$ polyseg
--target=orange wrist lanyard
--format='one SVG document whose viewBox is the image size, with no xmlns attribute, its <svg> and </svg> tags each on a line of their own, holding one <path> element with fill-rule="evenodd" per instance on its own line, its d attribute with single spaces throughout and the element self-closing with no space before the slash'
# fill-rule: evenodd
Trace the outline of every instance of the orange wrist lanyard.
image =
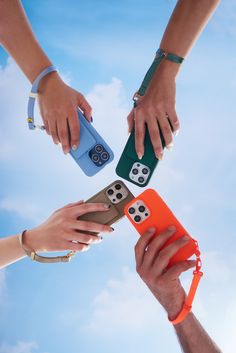
<svg viewBox="0 0 236 353">
<path fill-rule="evenodd" d="M 184 305 L 182 309 L 176 318 L 172 320 L 168 320 L 174 325 L 176 325 L 182 322 L 187 316 L 191 310 L 192 308 L 192 304 L 197 290 L 200 280 L 204 273 L 200 271 L 202 264 L 200 256 L 201 254 L 198 246 L 198 242 L 196 240 L 195 242 L 196 246 L 196 250 L 195 253 L 197 262 L 196 263 L 196 268 L 193 272 L 193 277 L 189 292 L 186 298 Z"/>
</svg>

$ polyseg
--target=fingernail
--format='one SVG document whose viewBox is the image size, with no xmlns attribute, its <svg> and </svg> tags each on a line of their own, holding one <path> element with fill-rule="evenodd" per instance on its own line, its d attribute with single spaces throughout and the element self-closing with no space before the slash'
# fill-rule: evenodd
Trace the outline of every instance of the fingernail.
<svg viewBox="0 0 236 353">
<path fill-rule="evenodd" d="M 104 238 L 99 236 L 97 240 L 96 238 L 96 242 L 95 240 L 94 243 L 98 243 L 102 242 L 103 239 Z"/>
<path fill-rule="evenodd" d="M 148 231 L 149 233 L 153 233 L 157 230 L 153 227 L 151 228 L 149 228 Z"/>
<path fill-rule="evenodd" d="M 160 153 L 156 153 L 156 158 L 161 161 L 163 158 L 163 152 L 158 152 Z"/>
<path fill-rule="evenodd" d="M 189 237 L 187 236 L 185 236 L 182 238 L 184 242 L 188 242 L 189 241 Z"/>
<path fill-rule="evenodd" d="M 137 155 L 139 159 L 140 160 L 141 160 L 143 156 L 142 153 L 139 152 Z"/>
<path fill-rule="evenodd" d="M 176 227 L 174 226 L 170 226 L 169 228 L 168 226 L 168 231 L 174 232 L 175 230 L 176 232 Z"/>
<path fill-rule="evenodd" d="M 90 249 L 90 245 L 85 246 L 87 247 L 82 248 L 81 252 L 85 252 L 89 250 Z"/>
<path fill-rule="evenodd" d="M 73 145 L 72 148 L 72 150 L 76 150 L 77 149 L 77 145 Z"/>
<path fill-rule="evenodd" d="M 166 146 L 169 151 L 172 151 L 174 145 L 172 141 L 171 143 Z"/>
<path fill-rule="evenodd" d="M 110 209 L 111 207 L 111 205 L 110 204 L 106 204 L 105 202 L 104 207 L 106 209 Z"/>
<path fill-rule="evenodd" d="M 174 132 L 174 136 L 178 136 L 179 132 L 179 129 Z"/>
</svg>

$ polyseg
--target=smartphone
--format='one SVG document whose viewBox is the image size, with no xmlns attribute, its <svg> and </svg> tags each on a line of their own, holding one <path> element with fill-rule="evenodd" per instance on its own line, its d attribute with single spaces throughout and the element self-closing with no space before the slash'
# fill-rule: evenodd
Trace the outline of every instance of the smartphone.
<svg viewBox="0 0 236 353">
<path fill-rule="evenodd" d="M 134 199 L 134 196 L 123 182 L 119 180 L 116 180 L 92 197 L 85 202 L 90 203 L 107 203 L 111 206 L 108 211 L 96 212 L 88 213 L 79 217 L 80 220 L 90 221 L 102 224 L 111 225 L 116 222 L 124 216 L 124 208 L 127 203 Z"/>
<path fill-rule="evenodd" d="M 178 262 L 186 260 L 192 256 L 195 252 L 196 248 L 195 240 L 191 237 L 162 199 L 155 190 L 151 189 L 147 189 L 137 197 L 130 201 L 125 207 L 125 214 L 130 221 L 141 236 L 150 228 L 153 227 L 156 229 L 156 236 L 166 229 L 171 225 L 176 227 L 176 231 L 174 235 L 168 240 L 164 246 L 165 247 L 171 243 L 184 235 L 188 236 L 191 240 L 175 254 L 169 262 L 168 267 L 169 267 Z"/>
<path fill-rule="evenodd" d="M 135 150 L 135 134 L 134 130 L 131 132 L 127 142 L 121 156 L 116 168 L 116 174 L 121 177 L 138 186 L 143 187 L 147 186 L 152 175 L 158 163 L 158 159 L 156 158 L 155 154 L 150 137 L 147 125 L 146 125 L 145 133 L 144 146 L 145 150 L 144 155 L 140 161 Z M 161 136 L 163 148 L 165 144 L 162 136 Z"/>
<path fill-rule="evenodd" d="M 101 170 L 114 159 L 114 155 L 111 149 L 108 145 L 95 129 L 92 124 L 88 122 L 80 110 L 78 110 L 78 117 L 80 125 L 80 140 L 78 148 L 75 150 L 71 149 L 70 153 L 73 158 L 87 176 L 93 176 Z"/>
</svg>

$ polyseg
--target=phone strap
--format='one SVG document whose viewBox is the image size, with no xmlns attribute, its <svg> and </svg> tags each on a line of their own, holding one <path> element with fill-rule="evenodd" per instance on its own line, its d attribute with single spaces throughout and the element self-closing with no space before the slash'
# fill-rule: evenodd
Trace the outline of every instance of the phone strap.
<svg viewBox="0 0 236 353">
<path fill-rule="evenodd" d="M 138 91 L 134 94 L 133 99 L 134 103 L 134 107 L 136 107 L 139 98 L 143 96 L 144 96 L 145 93 L 151 80 L 154 75 L 155 71 L 162 61 L 164 59 L 180 64 L 184 61 L 184 58 L 171 53 L 169 53 L 160 48 L 156 51 L 156 55 L 153 62 L 152 63 L 145 76 Z"/>
<path fill-rule="evenodd" d="M 38 89 L 39 84 L 42 78 L 43 78 L 50 73 L 53 72 L 57 71 L 56 67 L 52 65 L 43 70 L 37 77 L 33 82 L 31 90 L 29 94 L 28 107 L 28 116 L 27 120 L 30 131 L 31 130 L 39 129 L 40 130 L 45 130 L 45 127 L 42 125 L 35 125 L 34 120 L 34 109 L 35 101 L 37 97 Z"/>
<path fill-rule="evenodd" d="M 193 273 L 193 277 L 189 292 L 187 296 L 184 304 L 182 309 L 178 315 L 174 320 L 168 320 L 174 325 L 176 325 L 182 322 L 187 316 L 191 310 L 192 308 L 192 304 L 197 290 L 200 280 L 204 273 L 200 271 L 202 264 L 200 256 L 200 251 L 198 246 L 198 242 L 195 240 L 196 249 L 195 253 L 196 257 L 196 268 Z"/>
</svg>

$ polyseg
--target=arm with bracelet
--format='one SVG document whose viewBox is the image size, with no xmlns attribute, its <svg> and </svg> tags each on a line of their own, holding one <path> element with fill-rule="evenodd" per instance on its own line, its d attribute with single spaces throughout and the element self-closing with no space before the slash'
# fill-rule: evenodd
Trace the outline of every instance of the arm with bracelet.
<svg viewBox="0 0 236 353">
<path fill-rule="evenodd" d="M 83 95 L 64 83 L 51 61 L 41 48 L 32 30 L 20 0 L 13 0 L 9 1 L 0 1 L 0 43 L 13 58 L 27 77 L 30 82 L 35 84 L 33 88 L 38 87 L 36 91 L 31 92 L 30 97 L 31 102 L 38 96 L 40 111 L 46 131 L 52 138 L 55 144 L 61 143 L 64 153 L 68 153 L 71 149 L 76 150 L 79 144 L 79 136 L 80 128 L 77 113 L 78 106 L 82 111 L 87 120 L 91 123 L 91 108 Z M 36 127 L 31 120 L 27 120 L 32 129 Z M 29 116 L 29 119 L 33 117 Z"/>
<path fill-rule="evenodd" d="M 155 228 L 148 229 L 139 239 L 135 247 L 136 267 L 138 273 L 155 297 L 163 307 L 167 313 L 169 321 L 173 324 L 176 333 L 183 352 L 186 353 L 223 353 L 221 351 L 196 318 L 193 312 L 186 307 L 187 311 L 184 314 L 184 309 L 187 301 L 191 302 L 190 293 L 187 296 L 180 282 L 180 275 L 184 272 L 196 266 L 196 260 L 191 260 L 180 261 L 169 267 L 168 265 L 173 257 L 190 242 L 190 238 L 183 234 L 180 238 L 170 243 L 169 242 L 177 230 L 171 223 L 168 228 L 159 233 L 158 236 L 153 236 L 157 233 Z"/>
<path fill-rule="evenodd" d="M 106 203 L 86 203 L 82 201 L 78 201 L 67 205 L 55 211 L 47 220 L 37 227 L 24 231 L 18 234 L 0 239 L 0 269 L 5 267 L 27 256 L 32 260 L 43 263 L 69 262 L 76 252 L 82 252 L 88 250 L 91 245 L 100 243 L 103 240 L 99 233 L 108 233 L 113 231 L 114 229 L 108 225 L 89 221 L 83 220 L 83 216 L 92 213 L 105 213 L 110 210 L 110 205 Z M 60 252 L 62 251 L 68 251 L 67 255 L 55 256 L 46 256 L 37 254 L 43 252 Z"/>
<path fill-rule="evenodd" d="M 152 64 L 152 69 L 146 77 L 149 86 L 145 86 L 135 94 L 135 105 L 128 117 L 128 124 L 130 133 L 135 127 L 135 148 L 139 159 L 142 159 L 144 152 L 144 145 L 146 126 L 148 130 L 155 153 L 157 159 L 161 160 L 163 157 L 163 150 L 162 135 L 166 146 L 170 151 L 173 147 L 173 135 L 178 133 L 180 126 L 179 120 L 176 112 L 175 105 L 176 85 L 175 81 L 183 61 L 220 1 L 218 0 L 179 0 L 170 19 L 160 44 L 160 48 L 157 52 L 156 58 L 163 58 L 157 69 Z"/>
</svg>

